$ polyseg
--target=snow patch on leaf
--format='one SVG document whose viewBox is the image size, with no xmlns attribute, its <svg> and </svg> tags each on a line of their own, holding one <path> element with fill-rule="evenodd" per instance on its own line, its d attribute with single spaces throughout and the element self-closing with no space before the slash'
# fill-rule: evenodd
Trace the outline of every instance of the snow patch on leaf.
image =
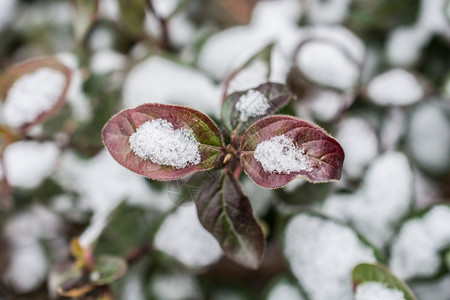
<svg viewBox="0 0 450 300">
<path fill-rule="evenodd" d="M 16 80 L 13 85 L 8 91 L 8 95 L 2 108 L 1 114 L 4 122 L 9 126 L 17 128 L 27 123 L 31 123 L 41 114 L 51 109 L 57 102 L 63 92 L 66 81 L 65 77 L 61 72 L 48 68 L 41 68 L 36 71 L 25 75 Z"/>
<path fill-rule="evenodd" d="M 301 214 L 294 217 L 288 224 L 285 233 L 285 245 L 284 253 L 289 262 L 293 272 L 311 299 L 318 300 L 341 299 L 352 299 L 352 293 L 351 272 L 356 265 L 363 262 L 375 262 L 375 257 L 372 249 L 359 240 L 357 235 L 350 228 L 336 222 L 319 217 L 306 214 Z M 326 282 L 326 284 L 317 284 L 321 282 Z M 313 257 L 318 259 L 311 259 Z"/>
<path fill-rule="evenodd" d="M 265 95 L 260 92 L 256 90 L 249 90 L 248 92 L 240 97 L 236 104 L 236 109 L 240 112 L 240 116 L 239 120 L 242 122 L 245 122 L 251 117 L 259 116 L 265 114 L 270 107 L 268 100 Z"/>
<path fill-rule="evenodd" d="M 291 172 L 312 171 L 313 168 L 311 163 L 305 154 L 305 151 L 295 145 L 294 140 L 289 138 L 284 135 L 280 135 L 271 138 L 258 144 L 255 150 L 254 155 L 255 159 L 260 162 L 266 172 L 284 174 L 290 174 Z"/>
<path fill-rule="evenodd" d="M 150 160 L 159 165 L 165 165 L 174 167 L 177 169 L 181 169 L 191 165 L 196 165 L 200 163 L 201 159 L 199 151 L 199 144 L 193 133 L 190 129 L 181 128 L 174 130 L 173 125 L 165 119 L 156 119 L 144 123 L 129 137 L 130 147 L 135 154 L 144 160 Z"/>
<path fill-rule="evenodd" d="M 376 104 L 384 106 L 387 105 L 394 105 L 403 106 L 412 104 L 422 99 L 425 93 L 416 77 L 412 74 L 402 69 L 393 69 L 377 76 L 371 80 L 368 86 L 368 95 Z"/>
<path fill-rule="evenodd" d="M 355 300 L 381 300 L 379 299 L 388 300 L 405 300 L 404 294 L 402 291 L 388 288 L 384 284 L 376 282 L 365 282 L 365 283 L 358 285 L 356 291 Z"/>
<path fill-rule="evenodd" d="M 424 217 L 410 220 L 405 223 L 393 243 L 391 251 L 390 267 L 402 280 L 407 280 L 416 277 L 429 277 L 435 275 L 441 265 L 441 256 L 440 251 L 450 244 L 450 207 L 443 205 L 433 207 Z"/>
<path fill-rule="evenodd" d="M 199 221 L 196 213 L 195 206 L 179 207 L 177 211 L 166 218 L 157 233 L 155 239 L 155 247 L 160 250 L 174 257 L 188 267 L 195 268 L 204 267 L 217 261 L 223 254 L 222 250 L 216 240 L 202 226 Z"/>
</svg>

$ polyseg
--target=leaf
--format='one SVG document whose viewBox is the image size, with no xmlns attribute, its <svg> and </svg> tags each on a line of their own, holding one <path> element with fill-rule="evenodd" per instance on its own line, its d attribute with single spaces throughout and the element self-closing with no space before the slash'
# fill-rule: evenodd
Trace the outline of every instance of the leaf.
<svg viewBox="0 0 450 300">
<path fill-rule="evenodd" d="M 241 141 L 240 152 L 241 162 L 245 171 L 256 184 L 268 188 L 278 188 L 283 186 L 297 177 L 303 177 L 312 182 L 325 182 L 339 180 L 341 176 L 343 162 L 345 154 L 342 148 L 338 142 L 317 125 L 300 119 L 289 116 L 280 115 L 278 116 L 270 116 L 258 121 L 249 128 L 242 137 Z M 298 168 L 298 170 L 285 172 L 281 169 L 270 171 L 266 171 L 260 161 L 255 158 L 255 150 L 259 144 L 277 136 L 284 137 L 292 141 L 296 151 L 300 151 L 305 168 Z M 274 151 L 268 159 L 274 161 L 288 158 L 276 156 Z M 293 160 L 281 162 L 290 165 L 294 165 L 299 161 Z M 284 153 L 283 149 L 278 150 Z"/>
<path fill-rule="evenodd" d="M 294 96 L 285 85 L 275 83 L 267 82 L 254 89 L 250 89 L 246 91 L 236 92 L 228 96 L 223 104 L 221 113 L 222 121 L 226 128 L 231 131 L 239 126 L 239 132 L 243 132 L 256 120 L 275 113 L 290 102 L 294 97 Z M 261 114 L 257 115 L 253 115 L 245 112 L 245 109 L 239 109 L 239 103 L 242 96 L 249 95 L 249 91 L 256 91 L 264 95 L 267 101 L 267 109 Z M 260 98 L 252 102 L 261 101 Z M 245 107 L 249 107 L 249 105 L 245 105 Z"/>
<path fill-rule="evenodd" d="M 143 26 L 145 19 L 145 0 L 119 0 L 120 12 L 120 16 L 121 24 L 126 33 L 135 38 L 141 37 L 144 33 Z"/>
<path fill-rule="evenodd" d="M 446 265 L 448 270 L 450 270 L 450 250 L 448 250 L 445 255 L 445 259 Z"/>
<path fill-rule="evenodd" d="M 113 157 L 121 164 L 127 168 L 137 173 L 152 179 L 161 180 L 172 180 L 202 170 L 207 170 L 213 168 L 217 162 L 221 162 L 221 158 L 224 152 L 222 137 L 219 130 L 212 120 L 202 113 L 194 109 L 182 106 L 158 104 L 151 103 L 138 106 L 137 108 L 125 110 L 112 117 L 103 129 L 102 133 L 104 144 Z M 193 165 L 189 165 L 184 168 L 178 169 L 168 165 L 159 165 L 149 160 L 144 160 L 135 154 L 130 147 L 129 140 L 130 136 L 143 124 L 156 119 L 162 119 L 172 124 L 174 130 L 182 128 L 191 130 L 196 139 L 199 144 L 199 151 L 201 159 L 200 163 Z"/>
<path fill-rule="evenodd" d="M 49 285 L 49 291 L 52 295 L 57 293 L 63 296 L 74 297 L 80 297 L 93 290 L 95 286 L 89 282 L 88 276 L 72 262 L 64 262 L 57 265 L 50 271 L 48 283 Z"/>
<path fill-rule="evenodd" d="M 71 70 L 54 57 L 45 57 L 26 61 L 22 63 L 13 66 L 7 70 L 2 80 L 2 85 L 0 85 L 0 95 L 4 102 L 8 101 L 8 95 L 11 88 L 17 80 L 23 76 L 37 71 L 42 68 L 49 68 L 61 72 L 65 78 L 65 84 L 58 99 L 51 108 L 38 114 L 33 121 L 25 123 L 20 126 L 22 129 L 26 129 L 35 124 L 41 123 L 56 113 L 62 106 L 65 100 L 71 78 Z M 30 97 L 30 105 L 32 105 L 32 100 Z"/>
<path fill-rule="evenodd" d="M 122 258 L 113 256 L 104 255 L 99 257 L 98 261 L 96 261 L 94 269 L 90 275 L 90 278 L 93 283 L 97 285 L 104 285 L 109 284 L 113 282 L 121 277 L 126 273 L 127 269 L 127 264 Z"/>
<path fill-rule="evenodd" d="M 405 300 L 417 300 L 410 288 L 402 281 L 393 274 L 385 267 L 379 264 L 370 264 L 364 263 L 356 266 L 352 273 L 352 279 L 355 291 L 357 286 L 363 283 L 368 282 L 376 282 L 384 284 L 387 288 L 401 290 L 404 294 Z"/>
<path fill-rule="evenodd" d="M 220 172 L 218 176 L 212 176 L 205 182 L 204 187 L 198 194 L 196 200 L 197 211 L 201 223 L 218 241 L 226 255 L 235 262 L 248 268 L 254 269 L 258 268 L 261 263 L 265 246 L 265 241 L 262 229 L 253 214 L 251 206 L 247 196 L 243 194 L 241 187 L 234 177 L 229 173 Z"/>
</svg>

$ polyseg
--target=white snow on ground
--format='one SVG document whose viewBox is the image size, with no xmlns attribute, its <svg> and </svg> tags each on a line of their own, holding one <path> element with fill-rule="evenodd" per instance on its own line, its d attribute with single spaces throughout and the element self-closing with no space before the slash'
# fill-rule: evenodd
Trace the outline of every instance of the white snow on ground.
<svg viewBox="0 0 450 300">
<path fill-rule="evenodd" d="M 319 0 L 307 0 L 306 3 L 307 12 L 307 16 L 310 22 L 314 24 L 321 24 L 340 23 L 344 21 L 348 13 L 351 2 L 350 0 L 329 0 L 325 1 Z"/>
<path fill-rule="evenodd" d="M 195 206 L 191 205 L 186 207 L 180 207 L 173 213 L 166 218 L 158 231 L 155 238 L 155 247 L 160 250 L 172 256 L 185 265 L 192 268 L 204 267 L 217 261 L 223 254 L 221 249 L 218 243 L 212 235 L 203 227 L 198 219 Z"/>
<path fill-rule="evenodd" d="M 154 191 L 145 182 L 146 179 L 130 171 L 117 163 L 106 150 L 104 150 L 91 159 L 83 160 L 72 153 L 68 152 L 63 155 L 60 167 L 58 171 L 55 175 L 55 179 L 68 191 L 74 191 L 78 193 L 80 197 L 78 203 L 81 209 L 91 209 L 94 213 L 90 225 L 80 238 L 80 242 L 85 247 L 89 246 L 98 236 L 102 231 L 110 214 L 122 201 L 127 199 L 129 204 L 134 204 L 162 211 L 166 211 L 174 205 L 169 198 L 166 188 L 162 191 Z"/>
<path fill-rule="evenodd" d="M 345 55 L 343 51 L 330 42 L 322 41 L 312 41 L 303 45 L 296 58 L 297 65 L 304 74 L 312 80 L 322 85 L 328 86 L 340 89 L 350 89 L 356 85 L 359 78 L 360 72 L 359 67 Z"/>
<path fill-rule="evenodd" d="M 27 123 L 33 122 L 40 114 L 49 110 L 55 105 L 62 93 L 67 80 L 62 73 L 53 69 L 47 68 L 41 68 L 36 71 L 22 76 L 16 80 L 9 90 L 1 111 L 2 119 L 8 126 L 15 127 L 19 127 Z"/>
<path fill-rule="evenodd" d="M 378 154 L 378 142 L 376 134 L 373 128 L 368 123 L 368 122 L 361 118 L 353 117 L 342 121 L 336 134 L 337 139 L 343 148 L 346 155 L 343 168 L 344 173 L 350 178 L 356 179 L 362 176 L 366 167 Z"/>
<path fill-rule="evenodd" d="M 407 137 L 407 145 L 411 152 L 413 158 L 424 170 L 433 174 L 441 174 L 446 172 L 450 167 L 450 135 L 447 133 L 450 132 L 450 120 L 441 106 L 436 103 L 426 103 L 415 110 L 411 117 L 409 130 Z"/>
<path fill-rule="evenodd" d="M 398 65 L 406 66 L 414 64 L 418 59 L 422 50 L 435 34 L 448 34 L 450 31 L 450 22 L 446 19 L 444 7 L 445 7 L 446 0 L 422 0 L 420 5 L 418 18 L 414 24 L 408 27 L 395 28 L 392 32 L 388 40 L 387 47 L 387 54 L 389 59 L 393 64 Z"/>
<path fill-rule="evenodd" d="M 270 291 L 267 296 L 266 300 L 302 300 L 304 299 L 300 293 L 298 288 L 295 286 L 287 282 L 278 282 Z"/>
<path fill-rule="evenodd" d="M 425 93 L 420 83 L 415 76 L 411 73 L 402 69 L 392 69 L 377 76 L 370 81 L 367 89 L 369 98 L 375 103 L 382 106 L 403 106 L 412 104 L 422 99 Z"/>
<path fill-rule="evenodd" d="M 149 160 L 159 165 L 171 166 L 177 169 L 181 169 L 191 165 L 196 165 L 200 163 L 201 159 L 199 151 L 199 143 L 190 129 L 181 128 L 174 130 L 172 123 L 162 119 L 156 119 L 143 123 L 129 138 L 130 147 L 137 156 L 144 160 Z"/>
<path fill-rule="evenodd" d="M 10 184 L 15 187 L 26 188 L 34 188 L 39 186 L 45 178 L 51 175 L 60 151 L 56 144 L 49 142 L 41 143 L 33 141 L 18 141 L 8 146 L 3 155 L 3 159 L 6 175 Z"/>
<path fill-rule="evenodd" d="M 407 115 L 405 111 L 401 108 L 397 107 L 391 107 L 386 113 L 381 127 L 380 134 L 380 142 L 382 150 L 393 150 L 397 149 L 407 129 Z"/>
<path fill-rule="evenodd" d="M 389 265 L 392 271 L 402 279 L 407 280 L 416 277 L 431 277 L 436 273 L 441 265 L 441 251 L 450 244 L 450 207 L 441 205 L 432 208 L 427 214 L 420 218 L 415 218 L 404 223 L 392 245 Z"/>
<path fill-rule="evenodd" d="M 296 31 L 297 26 L 296 23 L 301 13 L 300 3 L 295 0 L 282 0 L 278 1 L 259 1 L 253 12 L 251 23 L 247 26 L 237 26 L 220 32 L 214 35 L 207 40 L 200 53 L 198 61 L 198 66 L 210 74 L 217 80 L 224 80 L 228 74 L 243 64 L 253 55 L 259 51 L 271 42 L 282 38 L 292 31 Z M 286 56 L 285 59 L 291 59 Z"/>
<path fill-rule="evenodd" d="M 142 104 L 152 102 L 170 104 L 179 104 L 189 106 L 198 109 L 205 113 L 218 113 L 220 106 L 220 89 L 206 76 L 197 70 L 177 64 L 161 57 L 154 56 L 149 58 L 135 66 L 130 72 L 124 83 L 123 93 L 124 103 L 125 107 L 135 107 Z"/>
<path fill-rule="evenodd" d="M 259 86 L 267 81 L 268 73 L 269 71 L 267 63 L 261 60 L 257 59 L 252 62 L 246 67 L 242 70 L 230 81 L 229 86 L 227 93 L 230 94 L 237 91 L 242 91 Z"/>
<path fill-rule="evenodd" d="M 158 16 L 165 18 L 169 17 L 175 10 L 181 2 L 181 0 L 152 0 L 152 4 L 155 11 Z"/>
<path fill-rule="evenodd" d="M 0 3 L 0 32 L 3 30 L 6 25 L 14 19 L 16 12 L 17 4 L 18 0 L 2 0 Z"/>
<path fill-rule="evenodd" d="M 154 295 L 159 299 L 170 300 L 203 299 L 200 286 L 196 278 L 188 274 L 182 273 L 173 274 L 157 274 L 151 278 L 150 285 L 150 289 L 153 295 Z"/>
<path fill-rule="evenodd" d="M 64 253 L 66 249 L 60 247 L 62 243 L 55 243 L 59 238 L 59 232 L 62 227 L 62 222 L 60 218 L 49 211 L 45 207 L 35 205 L 25 211 L 10 218 L 5 225 L 4 230 L 4 235 L 11 247 L 10 252 L 9 266 L 5 272 L 1 275 L 3 280 L 10 284 L 19 293 L 25 293 L 33 290 L 46 280 L 48 268 L 48 262 L 42 246 L 42 240 L 48 240 L 61 248 L 55 250 Z M 67 244 L 65 240 L 63 244 Z"/>
<path fill-rule="evenodd" d="M 115 21 L 119 20 L 120 7 L 118 1 L 119 0 L 100 0 L 99 9 L 99 16 L 108 19 Z"/>
<path fill-rule="evenodd" d="M 352 194 L 336 194 L 329 197 L 324 204 L 323 210 L 327 214 L 349 222 L 353 225 L 361 232 L 372 242 L 379 247 L 383 247 L 392 235 L 393 229 L 396 224 L 408 211 L 412 201 L 413 178 L 411 170 L 406 156 L 398 152 L 387 152 L 375 160 L 368 169 L 361 189 Z"/>
<path fill-rule="evenodd" d="M 450 300 L 450 274 L 440 278 L 436 280 L 426 282 L 418 283 L 412 283 L 411 288 L 418 299 L 423 300 L 438 300 L 436 299 L 445 300 Z"/>
<path fill-rule="evenodd" d="M 331 90 L 320 89 L 316 91 L 311 95 L 309 95 L 301 101 L 308 101 L 308 105 L 312 113 L 317 120 L 325 122 L 328 122 L 336 119 L 340 114 L 350 103 L 347 102 L 347 95 Z"/>
<path fill-rule="evenodd" d="M 399 290 L 391 289 L 387 287 L 381 283 L 375 282 L 365 282 L 365 283 L 358 285 L 356 291 L 355 300 L 405 300 L 404 293 Z"/>
<path fill-rule="evenodd" d="M 358 264 L 364 262 L 375 262 L 374 254 L 372 249 L 362 243 L 351 229 L 345 226 L 332 221 L 323 219 L 319 217 L 305 214 L 301 214 L 294 217 L 288 224 L 285 231 L 284 253 L 289 263 L 293 273 L 312 300 L 347 299 L 352 299 L 352 292 L 351 273 L 353 268 Z"/>
<path fill-rule="evenodd" d="M 268 100 L 265 95 L 257 90 L 250 90 L 241 96 L 238 100 L 236 104 L 236 109 L 241 113 L 239 118 L 241 122 L 246 122 L 249 118 L 265 114 L 270 107 Z"/>
<path fill-rule="evenodd" d="M 312 166 L 310 162 L 302 149 L 296 146 L 293 140 L 283 135 L 279 135 L 271 138 L 258 144 L 254 152 L 254 156 L 257 161 L 260 162 L 266 172 L 284 174 L 289 174 L 293 172 L 307 171 L 306 172 L 312 171 Z"/>
<path fill-rule="evenodd" d="M 90 63 L 91 69 L 94 73 L 103 74 L 109 73 L 115 71 L 123 70 L 126 65 L 127 61 L 127 57 L 115 51 L 107 49 L 97 51 L 92 55 Z"/>
</svg>

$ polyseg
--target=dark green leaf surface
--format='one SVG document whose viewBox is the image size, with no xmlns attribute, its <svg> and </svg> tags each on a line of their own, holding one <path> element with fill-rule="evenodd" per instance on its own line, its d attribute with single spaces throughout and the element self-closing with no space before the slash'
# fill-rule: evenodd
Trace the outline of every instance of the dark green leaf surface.
<svg viewBox="0 0 450 300">
<path fill-rule="evenodd" d="M 228 257 L 239 264 L 252 269 L 258 268 L 262 260 L 265 246 L 265 239 L 261 227 L 253 214 L 249 200 L 243 193 L 239 184 L 230 173 L 216 172 L 217 176 L 212 176 L 205 182 L 204 187 L 197 195 L 196 203 L 199 219 L 202 224 L 219 242 L 223 250 Z"/>
</svg>

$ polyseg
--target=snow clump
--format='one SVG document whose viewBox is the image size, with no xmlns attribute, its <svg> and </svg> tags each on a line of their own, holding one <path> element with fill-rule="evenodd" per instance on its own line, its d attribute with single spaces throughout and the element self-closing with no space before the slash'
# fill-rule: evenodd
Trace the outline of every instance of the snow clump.
<svg viewBox="0 0 450 300">
<path fill-rule="evenodd" d="M 250 117 L 254 117 L 259 116 L 265 114 L 270 107 L 268 100 L 265 95 L 260 92 L 256 90 L 249 90 L 247 93 L 241 96 L 236 104 L 236 108 L 240 113 L 240 122 L 246 122 Z"/>
<path fill-rule="evenodd" d="M 199 144 L 192 131 L 193 130 L 182 128 L 174 130 L 173 125 L 165 119 L 156 119 L 144 123 L 129 138 L 130 147 L 137 156 L 144 160 L 150 160 L 154 163 L 161 165 L 171 166 L 177 169 L 181 169 L 191 165 L 196 165 L 200 163 L 201 159 L 199 151 Z"/>
<path fill-rule="evenodd" d="M 402 291 L 388 288 L 384 284 L 376 282 L 368 282 L 358 285 L 356 291 L 355 300 L 405 300 L 404 294 Z"/>
</svg>

